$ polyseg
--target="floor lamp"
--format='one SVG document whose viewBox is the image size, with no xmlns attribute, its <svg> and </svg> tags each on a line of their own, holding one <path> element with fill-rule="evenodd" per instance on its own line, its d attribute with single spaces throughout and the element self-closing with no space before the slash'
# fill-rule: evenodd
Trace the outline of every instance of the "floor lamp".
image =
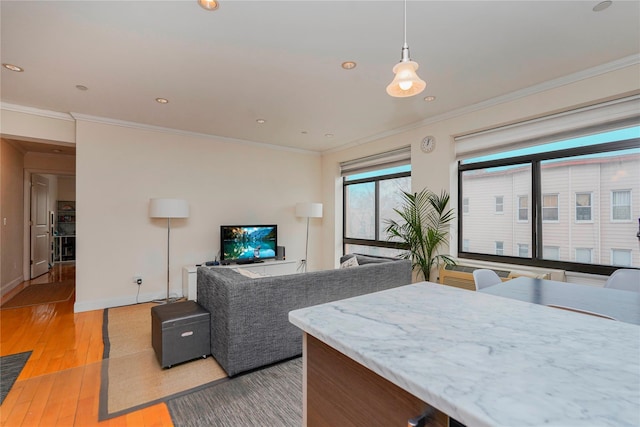
<svg viewBox="0 0 640 427">
<path fill-rule="evenodd" d="M 167 276 L 166 303 L 170 303 L 170 240 L 171 218 L 188 218 L 189 214 L 189 206 L 186 200 L 180 199 L 158 198 L 151 198 L 149 206 L 149 217 L 154 218 L 167 218 Z"/>
<path fill-rule="evenodd" d="M 309 218 L 322 218 L 323 212 L 323 207 L 322 203 L 302 202 L 304 203 L 296 203 L 296 216 L 298 217 L 307 218 L 306 236 L 305 259 L 301 261 L 304 267 L 304 272 L 308 271 L 307 270 L 308 251 L 309 235 Z"/>
</svg>

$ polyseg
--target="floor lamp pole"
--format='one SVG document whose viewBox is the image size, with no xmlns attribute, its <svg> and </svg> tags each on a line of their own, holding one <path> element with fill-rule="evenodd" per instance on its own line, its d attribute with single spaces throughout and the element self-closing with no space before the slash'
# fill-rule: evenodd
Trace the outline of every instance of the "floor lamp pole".
<svg viewBox="0 0 640 427">
<path fill-rule="evenodd" d="M 163 302 L 168 303 L 172 302 L 170 296 L 170 245 L 171 223 L 172 218 L 189 218 L 189 206 L 187 201 L 183 199 L 159 198 L 151 198 L 149 205 L 149 218 L 162 218 L 167 220 L 167 263 L 166 267 L 167 273 L 166 294 L 166 298 L 155 300 L 158 303 Z"/>
<path fill-rule="evenodd" d="M 167 305 L 169 303 L 170 289 L 170 226 L 171 219 L 169 216 L 167 219 L 167 288 L 166 301 Z"/>
<path fill-rule="evenodd" d="M 304 268 L 304 272 L 307 272 L 308 252 L 309 231 L 309 222 L 310 218 L 308 217 L 307 217 L 306 236 L 306 244 L 305 253 Z"/>
</svg>

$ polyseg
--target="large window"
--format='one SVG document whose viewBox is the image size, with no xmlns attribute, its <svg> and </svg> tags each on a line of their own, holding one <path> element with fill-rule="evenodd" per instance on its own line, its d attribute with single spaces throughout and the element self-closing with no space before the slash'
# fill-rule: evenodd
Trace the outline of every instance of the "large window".
<svg viewBox="0 0 640 427">
<path fill-rule="evenodd" d="M 464 194 L 463 199 L 467 199 L 469 204 L 471 213 L 462 217 L 465 235 L 463 239 L 472 242 L 467 252 L 491 254 L 507 256 L 517 256 L 516 243 L 530 244 L 529 204 L 531 180 L 531 169 L 529 165 L 514 165 L 506 167 L 486 168 L 465 171 L 461 179 Z M 488 193 L 500 188 L 502 196 L 502 214 L 495 215 L 495 196 Z"/>
<path fill-rule="evenodd" d="M 459 209 L 465 204 L 474 205 L 474 216 L 458 216 L 460 257 L 480 259 L 603 274 L 609 274 L 618 266 L 640 267 L 640 254 L 637 235 L 640 201 L 634 199 L 640 190 L 640 125 L 579 138 L 556 141 L 526 151 L 516 150 L 479 158 L 467 159 L 459 163 Z M 504 194 L 502 201 L 503 216 L 495 215 L 498 204 L 497 194 Z M 464 247 L 462 241 L 472 241 L 473 245 Z M 594 138 L 598 143 L 584 142 Z"/>
<path fill-rule="evenodd" d="M 390 241 L 385 231 L 388 219 L 399 220 L 398 216 L 394 210 L 402 204 L 402 192 L 411 192 L 411 177 L 410 152 L 408 148 L 364 159 L 359 159 L 353 162 L 342 164 L 344 207 L 344 220 L 343 235 L 344 253 L 357 253 L 382 256 L 395 256 L 404 250 L 397 242 Z"/>
</svg>

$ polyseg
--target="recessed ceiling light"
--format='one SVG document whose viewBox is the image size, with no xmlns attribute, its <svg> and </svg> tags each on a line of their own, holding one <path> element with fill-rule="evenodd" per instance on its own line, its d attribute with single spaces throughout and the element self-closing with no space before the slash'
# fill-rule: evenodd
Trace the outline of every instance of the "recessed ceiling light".
<svg viewBox="0 0 640 427">
<path fill-rule="evenodd" d="M 351 61 L 346 61 L 341 64 L 342 68 L 346 70 L 350 70 L 355 68 L 357 64 L 355 62 Z"/>
<path fill-rule="evenodd" d="M 431 102 L 435 100 L 437 98 L 434 96 L 426 96 L 424 99 L 424 101 Z"/>
<path fill-rule="evenodd" d="M 88 90 L 88 87 L 87 87 L 83 85 L 76 85 L 75 87 L 79 90 L 84 91 Z"/>
<path fill-rule="evenodd" d="M 325 137 L 329 138 L 333 138 L 334 136 L 334 134 L 328 133 L 327 134 L 326 132 Z"/>
<path fill-rule="evenodd" d="M 7 69 L 11 71 L 18 72 L 23 72 L 24 70 L 24 69 L 18 66 L 11 64 L 7 63 L 3 63 L 2 66 Z"/>
<path fill-rule="evenodd" d="M 266 120 L 264 119 L 258 119 L 255 121 L 259 124 L 263 124 L 266 123 Z"/>
<path fill-rule="evenodd" d="M 219 6 L 218 2 L 214 0 L 198 0 L 198 4 L 203 8 L 210 11 L 217 10 Z"/>
<path fill-rule="evenodd" d="M 155 101 L 161 104 L 167 104 L 169 102 L 168 99 L 162 98 L 156 98 Z"/>
<path fill-rule="evenodd" d="M 611 6 L 612 2 L 613 1 L 607 0 L 605 1 L 603 1 L 594 6 L 592 10 L 595 12 L 599 12 L 604 10 Z"/>
</svg>

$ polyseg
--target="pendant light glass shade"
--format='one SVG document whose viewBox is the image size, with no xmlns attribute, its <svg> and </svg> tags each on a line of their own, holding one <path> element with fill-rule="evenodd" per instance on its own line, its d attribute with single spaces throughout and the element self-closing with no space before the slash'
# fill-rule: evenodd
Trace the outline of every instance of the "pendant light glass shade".
<svg viewBox="0 0 640 427">
<path fill-rule="evenodd" d="M 398 63 L 392 68 L 395 75 L 394 80 L 387 86 L 386 90 L 389 95 L 395 97 L 409 97 L 420 93 L 426 88 L 426 82 L 421 79 L 416 72 L 419 66 L 416 62 L 409 60 Z"/>
<path fill-rule="evenodd" d="M 198 4 L 203 8 L 207 10 L 217 10 L 219 5 L 217 1 L 213 0 L 198 0 Z"/>
</svg>

